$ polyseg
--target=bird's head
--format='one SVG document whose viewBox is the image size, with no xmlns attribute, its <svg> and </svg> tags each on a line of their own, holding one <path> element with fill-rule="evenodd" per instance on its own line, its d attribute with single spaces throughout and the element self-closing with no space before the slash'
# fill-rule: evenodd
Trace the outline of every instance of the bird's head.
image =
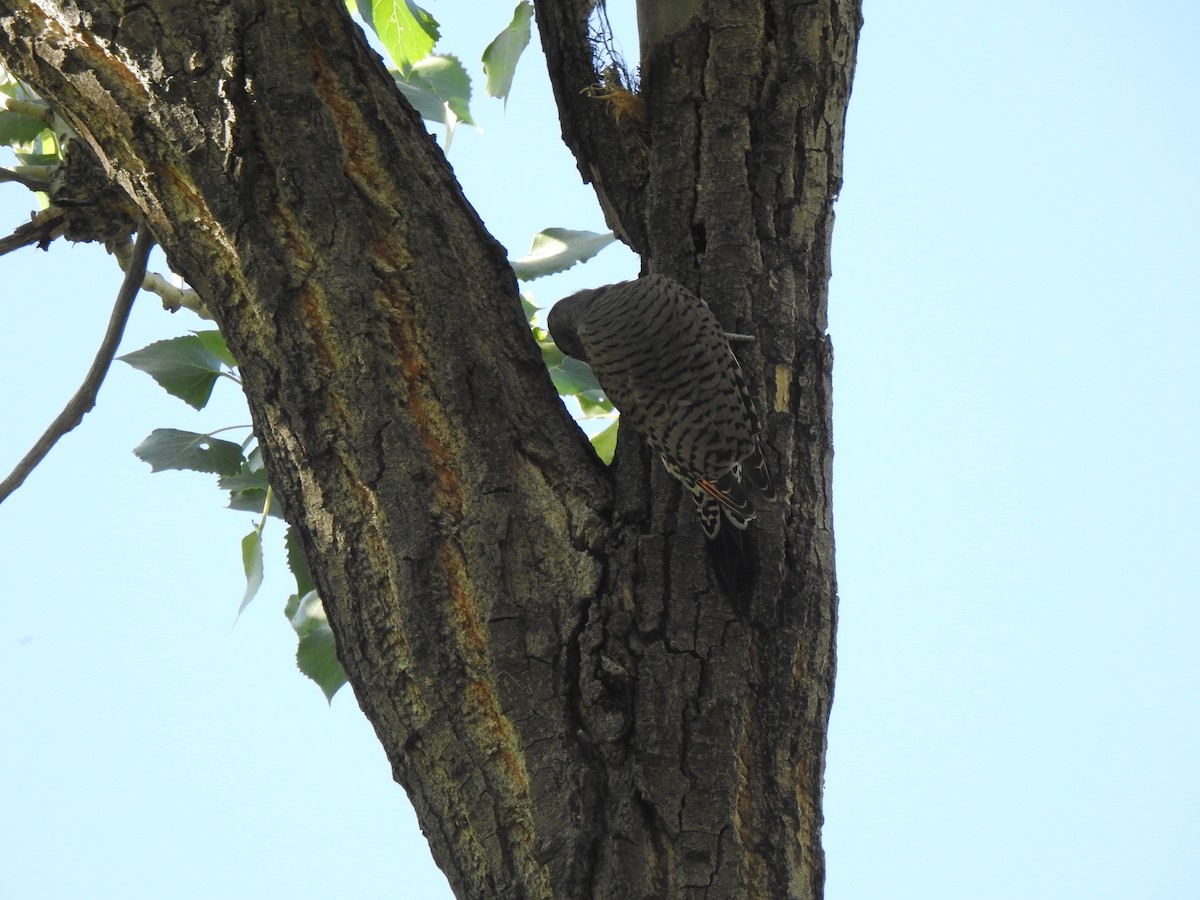
<svg viewBox="0 0 1200 900">
<path fill-rule="evenodd" d="M 579 335 L 579 328 L 597 291 L 593 289 L 587 289 L 575 293 L 558 301 L 551 309 L 547 319 L 547 327 L 556 345 L 564 354 L 586 362 L 588 361 L 586 353 Z"/>
</svg>

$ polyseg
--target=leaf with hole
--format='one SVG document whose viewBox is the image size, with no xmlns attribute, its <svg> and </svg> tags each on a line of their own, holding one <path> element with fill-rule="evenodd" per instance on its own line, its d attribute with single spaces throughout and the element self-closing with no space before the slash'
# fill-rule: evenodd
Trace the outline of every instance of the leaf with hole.
<svg viewBox="0 0 1200 900">
<path fill-rule="evenodd" d="M 230 475 L 236 474 L 245 462 L 240 444 L 213 438 L 210 434 L 201 434 L 173 429 L 156 429 L 133 451 L 138 458 L 151 465 L 153 472 L 168 470 L 183 470 Z"/>
</svg>

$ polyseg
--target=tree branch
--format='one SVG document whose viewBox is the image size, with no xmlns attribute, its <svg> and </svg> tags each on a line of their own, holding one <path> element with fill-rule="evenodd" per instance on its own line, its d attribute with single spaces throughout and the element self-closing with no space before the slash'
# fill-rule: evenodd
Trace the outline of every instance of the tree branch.
<svg viewBox="0 0 1200 900">
<path fill-rule="evenodd" d="M 148 256 L 154 241 L 148 229 L 144 228 L 139 232 L 125 277 L 117 296 L 105 335 L 91 367 L 80 387 L 58 416 L 6 479 L 0 485 L 0 504 L 13 493 L 44 458 L 59 439 L 80 424 L 84 415 L 95 406 L 96 399 L 119 344 L 135 298 L 143 281 Z"/>
<path fill-rule="evenodd" d="M 26 174 L 16 170 L 12 170 L 5 168 L 0 168 L 0 182 L 13 182 L 18 183 L 31 190 L 44 192 L 48 190 L 50 186 L 49 181 Z"/>
<path fill-rule="evenodd" d="M 589 0 L 541 0 L 538 19 L 568 142 L 629 242 L 665 270 L 714 290 L 726 326 L 759 334 L 746 353 L 770 425 L 785 497 L 760 515 L 761 585 L 747 618 L 713 595 L 694 513 L 640 438 L 627 430 L 615 470 L 602 470 L 558 402 L 519 307 L 510 266 L 463 196 L 444 158 L 342 6 L 322 0 L 229 0 L 217 9 L 166 0 L 8 0 L 0 17 L 0 57 L 74 128 L 215 315 L 240 366 L 263 456 L 312 567 L 346 673 L 457 895 L 464 898 L 686 896 L 700 885 L 709 898 L 821 897 L 820 801 L 836 619 L 830 503 L 829 356 L 824 330 L 831 204 L 858 23 L 856 0 L 706 0 L 703 20 L 662 40 L 650 61 L 651 163 L 606 103 L 580 94 L 598 81 L 588 34 Z M 195 58 L 198 46 L 220 63 L 183 73 L 162 61 Z"/>
<path fill-rule="evenodd" d="M 51 207 L 34 215 L 30 222 L 20 225 L 10 234 L 0 239 L 0 256 L 29 245 L 36 245 L 45 250 L 50 242 L 61 235 L 66 226 L 63 211 L 55 207 Z"/>
<path fill-rule="evenodd" d="M 55 11 L 63 0 L 12 0 L 0 16 L 0 59 L 56 109 L 134 203 L 171 261 L 211 310 L 237 359 L 272 487 L 285 502 L 322 598 L 343 667 L 430 839 L 431 850 L 460 897 L 573 897 L 596 838 L 571 824 L 591 781 L 567 699 L 572 638 L 601 577 L 600 547 L 611 535 L 609 480 L 558 399 L 521 308 L 508 258 L 466 201 L 444 156 L 342 4 L 319 0 L 230 0 L 216 13 L 202 5 L 150 0 L 120 18 L 118 53 L 102 46 Z M 71 0 L 71 7 L 107 29 L 115 14 L 111 0 Z M 161 59 L 187 59 L 199 47 L 221 63 L 183 77 Z"/>
<path fill-rule="evenodd" d="M 593 90 L 601 80 L 595 71 L 592 46 L 588 32 L 588 20 L 594 3 L 587 0 L 542 0 L 535 4 L 538 28 L 547 62 L 548 72 L 558 107 L 563 139 L 573 154 L 584 181 L 594 185 L 610 228 L 638 254 L 646 253 L 643 194 L 647 170 L 644 145 L 633 122 L 614 118 L 613 107 L 595 96 Z"/>
</svg>

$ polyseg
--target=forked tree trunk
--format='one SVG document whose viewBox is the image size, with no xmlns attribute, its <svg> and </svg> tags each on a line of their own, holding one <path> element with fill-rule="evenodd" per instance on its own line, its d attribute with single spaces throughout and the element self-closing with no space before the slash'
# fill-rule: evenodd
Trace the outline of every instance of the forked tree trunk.
<svg viewBox="0 0 1200 900">
<path fill-rule="evenodd" d="M 700 290 L 730 331 L 757 333 L 758 342 L 738 348 L 768 420 L 768 451 L 783 498 L 760 512 L 758 591 L 742 614 L 714 586 L 693 510 L 639 441 L 624 433 L 614 468 L 603 468 L 562 409 L 527 330 L 504 254 L 465 201 L 442 155 L 337 0 L 78 0 L 6 0 L 0 8 L 0 60 L 54 105 L 135 203 L 171 259 L 214 312 L 240 367 L 269 470 L 303 539 L 353 689 L 413 802 L 436 857 L 460 898 L 814 898 L 822 895 L 821 786 L 834 666 L 835 592 L 830 504 L 830 350 L 825 336 L 831 204 L 839 186 L 844 118 L 860 16 L 855 0 L 666 3 L 643 42 L 648 135 L 612 122 L 607 103 L 579 93 L 596 80 L 586 39 L 586 1 L 544 0 L 537 13 L 568 141 L 617 227 L 652 268 Z"/>
</svg>

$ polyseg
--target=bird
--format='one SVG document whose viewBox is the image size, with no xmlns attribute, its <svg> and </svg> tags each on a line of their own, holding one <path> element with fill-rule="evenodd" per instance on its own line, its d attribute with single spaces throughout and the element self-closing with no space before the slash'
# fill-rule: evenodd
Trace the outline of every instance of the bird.
<svg viewBox="0 0 1200 900">
<path fill-rule="evenodd" d="M 775 493 L 763 447 L 762 426 L 745 378 L 725 332 L 706 302 L 673 278 L 652 273 L 632 280 L 580 291 L 558 301 L 550 310 L 546 326 L 561 352 L 587 363 L 610 401 L 660 456 L 667 471 L 689 490 L 695 501 L 715 572 L 726 591 L 743 600 L 752 588 L 757 561 L 755 547 L 746 530 L 756 515 L 755 499 L 774 500 Z"/>
</svg>

